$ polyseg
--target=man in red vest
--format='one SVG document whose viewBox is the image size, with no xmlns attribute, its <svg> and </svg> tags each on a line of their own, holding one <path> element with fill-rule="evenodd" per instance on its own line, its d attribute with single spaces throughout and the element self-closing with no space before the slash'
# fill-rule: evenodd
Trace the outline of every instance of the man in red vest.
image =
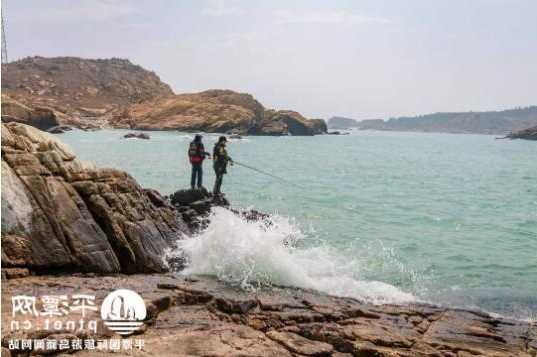
<svg viewBox="0 0 537 357">
<path fill-rule="evenodd" d="M 195 189 L 197 180 L 197 188 L 200 189 L 202 188 L 202 180 L 203 174 L 202 167 L 203 161 L 206 157 L 210 158 L 210 154 L 204 150 L 204 146 L 202 142 L 202 136 L 198 134 L 190 144 L 188 152 L 189 159 L 192 166 L 191 181 L 191 188 Z"/>
</svg>

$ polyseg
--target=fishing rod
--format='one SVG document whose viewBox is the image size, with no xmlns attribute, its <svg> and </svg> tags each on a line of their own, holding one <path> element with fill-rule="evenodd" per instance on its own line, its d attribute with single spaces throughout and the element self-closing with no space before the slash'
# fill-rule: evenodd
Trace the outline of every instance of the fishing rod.
<svg viewBox="0 0 537 357">
<path fill-rule="evenodd" d="M 236 161 L 233 161 L 233 163 L 246 168 L 257 172 L 271 177 L 281 181 L 298 188 L 302 188 L 301 187 L 285 179 L 272 174 L 256 168 Z"/>
</svg>

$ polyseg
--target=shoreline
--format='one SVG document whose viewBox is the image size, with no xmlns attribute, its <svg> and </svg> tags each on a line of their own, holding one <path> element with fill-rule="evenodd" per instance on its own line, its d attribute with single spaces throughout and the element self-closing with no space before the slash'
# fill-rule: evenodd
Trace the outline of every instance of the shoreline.
<svg viewBox="0 0 537 357">
<path fill-rule="evenodd" d="M 506 355 L 535 356 L 537 352 L 537 330 L 535 324 L 496 318 L 482 313 L 423 304 L 397 305 L 373 305 L 351 298 L 339 297 L 293 287 L 276 287 L 255 292 L 241 291 L 213 278 L 194 276 L 183 278 L 166 272 L 171 268 L 163 259 L 167 249 L 174 248 L 174 243 L 184 235 L 192 237 L 208 224 L 208 214 L 213 206 L 223 206 L 247 220 L 259 220 L 264 214 L 254 211 L 233 211 L 228 202 L 198 190 L 178 190 L 168 200 L 155 190 L 144 189 L 128 174 L 122 171 L 84 166 L 57 138 L 26 125 L 11 123 L 2 125 L 3 196 L 9 203 L 2 239 L 2 315 L 3 349 L 15 338 L 49 339 L 120 338 L 104 327 L 97 310 L 88 316 L 96 321 L 96 330 L 87 329 L 43 331 L 40 316 L 29 317 L 36 329 L 12 331 L 13 296 L 68 296 L 84 293 L 97 297 L 95 307 L 100 306 L 105 296 L 118 288 L 127 288 L 141 295 L 149 313 L 144 319 L 144 329 L 136 332 L 145 340 L 145 348 L 138 355 L 287 356 L 315 355 L 320 356 L 431 356 Z M 46 353 L 76 352 L 82 356 L 90 351 L 54 350 Z M 51 271 L 63 273 L 59 275 L 31 275 Z M 181 269 L 181 259 L 172 263 L 172 268 Z M 63 326 L 64 317 L 58 315 L 59 325 Z"/>
<path fill-rule="evenodd" d="M 537 325 L 523 322 L 496 318 L 486 314 L 460 309 L 452 309 L 423 304 L 395 305 L 372 305 L 355 299 L 332 296 L 309 290 L 277 287 L 253 292 L 242 291 L 207 276 L 195 276 L 181 277 L 169 274 L 147 274 L 95 276 L 91 274 L 79 274 L 75 276 L 35 276 L 4 281 L 3 286 L 2 322 L 4 341 L 13 336 L 7 329 L 10 315 L 9 294 L 30 294 L 45 290 L 49 294 L 69 294 L 74 291 L 95 294 L 98 303 L 110 291 L 119 287 L 137 291 L 144 299 L 149 313 L 143 330 L 135 336 L 145 340 L 144 347 L 137 355 L 157 355 L 161 356 L 192 355 L 226 356 L 230 355 L 269 356 L 314 355 L 323 356 L 452 356 L 488 355 L 493 356 L 534 356 L 537 352 Z M 99 322 L 95 332 L 58 330 L 48 335 L 42 331 L 39 338 L 52 338 L 61 334 L 96 339 L 117 338 Z M 27 336 L 35 335 L 38 331 L 26 331 Z M 82 355 L 90 351 L 81 351 L 76 353 Z M 104 355 L 114 351 L 101 351 Z M 38 317 L 33 323 L 38 326 Z"/>
</svg>

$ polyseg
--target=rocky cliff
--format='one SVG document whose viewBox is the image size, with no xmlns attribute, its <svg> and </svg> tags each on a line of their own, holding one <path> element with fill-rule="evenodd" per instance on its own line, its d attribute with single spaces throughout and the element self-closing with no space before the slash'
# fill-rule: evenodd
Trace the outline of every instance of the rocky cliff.
<svg viewBox="0 0 537 357">
<path fill-rule="evenodd" d="M 202 131 L 216 133 L 234 133 L 244 135 L 314 135 L 326 132 L 326 126 L 322 120 L 310 120 L 293 111 L 283 111 L 267 110 L 249 94 L 236 92 L 229 90 L 209 90 L 200 93 L 186 94 L 181 94 L 165 98 L 159 98 L 154 100 L 132 105 L 119 116 L 110 121 L 111 125 L 118 128 L 127 128 L 147 130 L 167 130 Z"/>
<path fill-rule="evenodd" d="M 116 58 L 108 59 L 85 59 L 73 57 L 57 57 L 53 58 L 35 57 L 30 57 L 17 61 L 11 62 L 2 66 L 2 92 L 27 106 L 48 108 L 66 115 L 62 124 L 68 124 L 77 125 L 80 121 L 87 125 L 94 121 L 101 124 L 131 104 L 159 97 L 165 97 L 173 94 L 171 88 L 160 80 L 156 74 L 133 64 L 129 60 Z"/>
<path fill-rule="evenodd" d="M 84 271 L 107 273 L 161 272 L 167 270 L 162 253 L 184 234 L 190 230 L 174 209 L 154 191 L 143 190 L 131 176 L 124 172 L 112 169 L 99 169 L 81 161 L 64 145 L 50 135 L 29 126 L 17 123 L 2 124 L 2 268 L 21 268 L 42 273 L 48 271 Z"/>
</svg>

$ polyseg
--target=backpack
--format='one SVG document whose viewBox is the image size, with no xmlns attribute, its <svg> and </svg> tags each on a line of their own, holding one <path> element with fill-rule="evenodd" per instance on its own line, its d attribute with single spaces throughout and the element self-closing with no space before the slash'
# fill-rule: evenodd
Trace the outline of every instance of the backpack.
<svg viewBox="0 0 537 357">
<path fill-rule="evenodd" d="M 200 151 L 202 151 L 199 144 L 192 142 L 189 147 L 188 154 L 191 163 L 194 164 L 200 163 L 203 159 L 203 155 L 200 155 Z"/>
</svg>

